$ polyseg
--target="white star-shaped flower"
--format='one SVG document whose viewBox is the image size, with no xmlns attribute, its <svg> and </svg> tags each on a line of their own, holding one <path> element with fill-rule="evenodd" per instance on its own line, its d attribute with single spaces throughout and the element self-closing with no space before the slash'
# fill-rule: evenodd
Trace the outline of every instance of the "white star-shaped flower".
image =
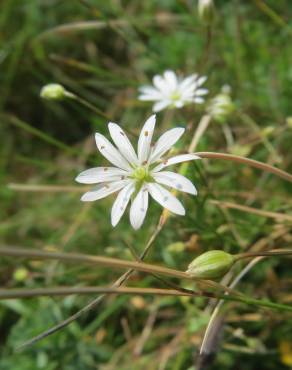
<svg viewBox="0 0 292 370">
<path fill-rule="evenodd" d="M 168 107 L 171 108 L 181 108 L 186 105 L 193 103 L 199 104 L 204 103 L 204 96 L 208 93 L 207 89 L 200 87 L 206 81 L 207 77 L 205 76 L 198 76 L 197 74 L 193 74 L 185 78 L 180 78 L 172 70 L 166 70 L 163 75 L 155 75 L 153 79 L 153 86 L 142 86 L 139 90 L 140 94 L 138 99 L 142 101 L 154 101 L 153 109 L 152 107 L 153 112 L 158 112 Z"/>
<path fill-rule="evenodd" d="M 93 201 L 101 199 L 111 194 L 119 191 L 111 211 L 111 224 L 116 226 L 124 213 L 129 202 L 131 199 L 130 216 L 131 225 L 136 229 L 140 228 L 145 218 L 148 207 L 149 193 L 155 201 L 175 214 L 184 215 L 185 209 L 181 203 L 165 186 L 195 195 L 198 193 L 190 180 L 179 174 L 168 171 L 162 171 L 165 167 L 179 163 L 200 158 L 193 154 L 181 154 L 165 160 L 161 158 L 179 139 L 184 132 L 184 128 L 173 128 L 164 133 L 154 145 L 151 144 L 155 125 L 156 118 L 153 114 L 145 123 L 140 134 L 138 141 L 137 154 L 124 131 L 118 124 L 110 122 L 108 126 L 111 137 L 116 147 L 102 135 L 97 132 L 95 136 L 97 148 L 104 157 L 116 167 L 96 167 L 84 171 L 77 176 L 76 181 L 85 184 L 99 184 L 83 195 L 81 201 Z"/>
</svg>

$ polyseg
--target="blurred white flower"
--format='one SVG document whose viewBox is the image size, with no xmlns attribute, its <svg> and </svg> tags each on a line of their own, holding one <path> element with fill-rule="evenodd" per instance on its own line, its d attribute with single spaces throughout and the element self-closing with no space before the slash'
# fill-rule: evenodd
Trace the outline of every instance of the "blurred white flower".
<svg viewBox="0 0 292 370">
<path fill-rule="evenodd" d="M 209 103 L 207 107 L 207 111 L 209 115 L 211 115 L 214 120 L 221 123 L 225 123 L 234 110 L 235 108 L 232 100 L 230 95 L 231 93 L 231 89 L 229 85 L 224 85 L 221 90 L 221 92 L 212 99 Z"/>
<path fill-rule="evenodd" d="M 65 98 L 66 96 L 66 92 L 65 88 L 61 85 L 56 83 L 51 83 L 42 87 L 40 94 L 41 97 L 45 99 L 52 100 L 60 100 Z"/>
<path fill-rule="evenodd" d="M 204 102 L 203 96 L 207 94 L 208 90 L 200 87 L 206 80 L 207 76 L 198 76 L 197 74 L 193 74 L 185 78 L 180 78 L 172 70 L 166 70 L 163 75 L 155 75 L 153 79 L 153 86 L 142 86 L 139 90 L 140 94 L 138 99 L 142 101 L 154 101 L 155 103 L 152 109 L 154 112 L 158 112 L 168 107 L 171 108 L 181 108 L 188 104 L 195 103 L 200 104 Z"/>
<path fill-rule="evenodd" d="M 140 228 L 145 218 L 148 206 L 148 199 L 149 193 L 154 200 L 175 214 L 184 215 L 185 209 L 179 200 L 164 187 L 165 186 L 195 195 L 198 193 L 190 180 L 179 174 L 168 171 L 160 171 L 168 166 L 179 163 L 200 158 L 193 154 L 181 154 L 168 159 L 163 159 L 162 156 L 177 142 L 184 132 L 184 128 L 173 128 L 164 133 L 153 146 L 152 142 L 156 118 L 153 114 L 145 123 L 140 134 L 138 141 L 137 154 L 125 133 L 120 126 L 115 123 L 110 122 L 108 126 L 111 137 L 116 147 L 111 144 L 103 135 L 96 133 L 95 137 L 97 148 L 104 157 L 116 167 L 99 167 L 88 169 L 77 176 L 76 181 L 85 184 L 99 184 L 83 195 L 81 201 L 93 201 L 101 199 L 115 192 L 119 191 L 111 211 L 111 222 L 113 226 L 117 225 L 125 211 L 131 198 L 130 217 L 131 226 L 136 229 Z"/>
<path fill-rule="evenodd" d="M 215 8 L 213 0 L 198 0 L 198 13 L 201 20 L 207 24 L 211 24 L 212 20 L 213 21 L 215 14 Z"/>
</svg>

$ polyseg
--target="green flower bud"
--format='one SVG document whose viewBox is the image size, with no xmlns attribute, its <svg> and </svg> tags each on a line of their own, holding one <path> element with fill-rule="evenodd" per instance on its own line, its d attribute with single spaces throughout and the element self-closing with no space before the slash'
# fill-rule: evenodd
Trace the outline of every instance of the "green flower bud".
<svg viewBox="0 0 292 370">
<path fill-rule="evenodd" d="M 235 257 L 226 252 L 219 250 L 214 250 L 206 252 L 194 259 L 188 267 L 187 273 L 191 276 L 196 278 L 209 279 L 214 279 L 219 278 L 226 274 L 232 266 L 235 261 Z"/>
<path fill-rule="evenodd" d="M 14 271 L 13 276 L 14 280 L 18 282 L 21 282 L 27 279 L 29 274 L 28 270 L 24 268 L 19 268 Z"/>
<path fill-rule="evenodd" d="M 207 108 L 207 111 L 210 116 L 216 121 L 220 123 L 225 123 L 228 118 L 234 110 L 234 105 L 231 98 L 230 93 L 230 87 L 226 85 L 222 87 L 221 92 L 212 99 L 211 100 Z"/>
<path fill-rule="evenodd" d="M 52 84 L 48 84 L 42 87 L 40 94 L 41 97 L 45 99 L 52 100 L 61 100 L 68 96 L 66 95 L 68 94 L 64 87 L 62 85 L 54 83 L 50 83 Z"/>
<path fill-rule="evenodd" d="M 215 14 L 215 8 L 213 0 L 199 0 L 198 3 L 198 13 L 200 18 L 203 22 L 207 24 L 211 24 L 213 22 Z"/>
<path fill-rule="evenodd" d="M 287 117 L 286 120 L 287 126 L 290 128 L 292 128 L 292 117 Z"/>
</svg>

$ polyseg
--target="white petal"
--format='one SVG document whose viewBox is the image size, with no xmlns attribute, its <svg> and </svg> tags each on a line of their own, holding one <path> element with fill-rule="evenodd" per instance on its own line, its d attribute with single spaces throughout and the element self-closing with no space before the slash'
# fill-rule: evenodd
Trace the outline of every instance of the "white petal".
<svg viewBox="0 0 292 370">
<path fill-rule="evenodd" d="M 158 112 L 162 110 L 171 104 L 169 100 L 163 100 L 159 101 L 153 105 L 153 109 L 152 107 L 153 112 Z"/>
<path fill-rule="evenodd" d="M 125 211 L 128 204 L 131 196 L 135 189 L 135 185 L 132 181 L 120 191 L 112 207 L 111 214 L 111 221 L 113 228 L 117 225 Z"/>
<path fill-rule="evenodd" d="M 197 191 L 195 187 L 190 180 L 180 174 L 168 171 L 164 171 L 153 174 L 153 178 L 159 183 L 173 188 L 178 190 L 181 191 L 195 195 L 197 195 Z"/>
<path fill-rule="evenodd" d="M 177 108 L 181 108 L 185 105 L 185 101 L 181 99 L 181 100 L 176 101 L 175 103 L 175 107 Z"/>
<path fill-rule="evenodd" d="M 158 140 L 154 147 L 150 158 L 150 162 L 152 163 L 157 160 L 166 152 L 177 142 L 184 132 L 186 130 L 183 128 L 173 128 L 164 133 Z"/>
<path fill-rule="evenodd" d="M 190 85 L 192 85 L 196 79 L 197 78 L 197 74 L 193 74 L 188 77 L 182 80 L 183 81 L 179 84 L 179 88 L 181 92 L 182 91 L 190 87 Z"/>
<path fill-rule="evenodd" d="M 177 88 L 178 82 L 176 74 L 171 70 L 168 70 L 164 72 L 164 77 L 168 84 L 171 89 L 174 90 Z"/>
<path fill-rule="evenodd" d="M 117 180 L 121 180 L 122 175 L 123 176 L 127 176 L 129 174 L 127 171 L 114 167 L 96 167 L 84 171 L 79 174 L 76 178 L 75 180 L 80 183 L 85 184 L 92 184 L 104 182 Z"/>
<path fill-rule="evenodd" d="M 121 153 L 127 159 L 129 163 L 137 165 L 138 163 L 138 159 L 134 149 L 131 143 L 126 134 L 120 126 L 115 123 L 110 122 L 108 125 L 109 131 L 113 141 L 118 148 Z"/>
<path fill-rule="evenodd" d="M 160 100 L 162 97 L 162 95 L 160 91 L 159 91 L 155 88 L 151 86 L 141 86 L 143 87 L 139 88 L 140 95 L 139 96 L 139 100 L 150 100 L 148 101 L 155 100 Z"/>
<path fill-rule="evenodd" d="M 172 212 L 179 215 L 185 215 L 185 210 L 183 206 L 180 201 L 167 190 L 163 187 L 158 184 L 154 183 L 150 183 L 147 185 L 150 194 L 153 198 L 156 201 L 160 204 L 165 208 L 166 208 Z"/>
<path fill-rule="evenodd" d="M 159 93 L 159 95 L 153 95 L 142 94 L 138 96 L 138 99 L 141 101 L 159 101 L 163 98 L 162 97 Z"/>
<path fill-rule="evenodd" d="M 204 98 L 200 97 L 195 97 L 193 100 L 195 103 L 200 104 L 204 103 Z"/>
<path fill-rule="evenodd" d="M 166 167 L 171 165 L 187 161 L 201 159 L 200 157 L 194 154 L 183 154 L 181 155 L 175 156 L 171 158 L 165 160 L 161 163 L 155 167 L 153 168 L 152 173 L 157 172 Z"/>
<path fill-rule="evenodd" d="M 124 157 L 121 154 L 104 136 L 96 132 L 95 137 L 97 147 L 102 155 L 112 163 L 116 166 L 125 170 L 131 170 L 131 167 Z"/>
<path fill-rule="evenodd" d="M 209 90 L 207 89 L 202 89 L 204 88 L 196 90 L 195 94 L 196 96 L 200 96 L 208 94 Z"/>
<path fill-rule="evenodd" d="M 143 162 L 148 160 L 149 152 L 150 154 L 151 142 L 154 130 L 156 119 L 156 115 L 152 115 L 145 123 L 141 131 L 138 142 L 138 155 L 139 161 L 142 165 Z"/>
<path fill-rule="evenodd" d="M 170 87 L 168 83 L 163 77 L 159 75 L 155 75 L 153 78 L 153 83 L 156 88 L 164 94 L 168 94 L 170 89 Z"/>
<path fill-rule="evenodd" d="M 147 187 L 144 185 L 138 193 L 133 202 L 132 203 L 130 211 L 130 220 L 131 224 L 134 229 L 139 229 L 143 223 L 144 220 L 147 212 L 148 206 L 148 194 Z"/>
<path fill-rule="evenodd" d="M 101 199 L 119 190 L 127 185 L 133 181 L 130 180 L 121 180 L 123 181 L 118 181 L 107 184 L 102 184 L 95 187 L 95 188 L 90 191 L 85 193 L 81 198 L 82 201 L 93 201 Z"/>
<path fill-rule="evenodd" d="M 197 87 L 201 86 L 207 79 L 207 76 L 203 76 L 199 78 L 198 79 L 196 82 Z"/>
</svg>

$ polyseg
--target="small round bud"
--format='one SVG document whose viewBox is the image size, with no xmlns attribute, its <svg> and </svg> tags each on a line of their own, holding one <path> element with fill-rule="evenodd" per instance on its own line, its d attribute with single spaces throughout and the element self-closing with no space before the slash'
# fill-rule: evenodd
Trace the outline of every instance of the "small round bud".
<svg viewBox="0 0 292 370">
<path fill-rule="evenodd" d="M 60 100 L 64 99 L 67 95 L 67 93 L 65 89 L 62 85 L 54 83 L 50 83 L 52 84 L 48 84 L 42 87 L 40 94 L 41 97 L 45 99 L 52 100 Z"/>
<path fill-rule="evenodd" d="M 194 259 L 188 267 L 188 270 L 185 272 L 192 277 L 206 279 L 214 279 L 219 278 L 226 274 L 232 266 L 235 261 L 234 256 L 226 252 L 219 250 L 215 250 L 206 252 Z"/>
<path fill-rule="evenodd" d="M 221 90 L 221 92 L 212 99 L 208 105 L 207 110 L 208 114 L 216 121 L 220 123 L 225 123 L 226 121 L 234 110 L 234 105 L 230 96 L 231 89 L 228 85 L 224 85 Z"/>
<path fill-rule="evenodd" d="M 199 0 L 198 3 L 198 13 L 201 20 L 205 23 L 209 25 L 210 24 L 213 22 L 215 14 L 215 8 L 213 0 Z"/>
<path fill-rule="evenodd" d="M 176 253 L 180 253 L 184 251 L 185 249 L 185 243 L 181 242 L 175 242 L 177 243 L 173 243 L 167 246 L 167 250 L 170 252 Z"/>
<path fill-rule="evenodd" d="M 21 268 L 16 269 L 13 274 L 13 279 L 18 282 L 21 282 L 27 279 L 29 274 L 28 270 L 25 268 L 21 267 Z"/>
<path fill-rule="evenodd" d="M 287 117 L 286 120 L 287 126 L 290 128 L 292 128 L 292 117 Z"/>
</svg>

